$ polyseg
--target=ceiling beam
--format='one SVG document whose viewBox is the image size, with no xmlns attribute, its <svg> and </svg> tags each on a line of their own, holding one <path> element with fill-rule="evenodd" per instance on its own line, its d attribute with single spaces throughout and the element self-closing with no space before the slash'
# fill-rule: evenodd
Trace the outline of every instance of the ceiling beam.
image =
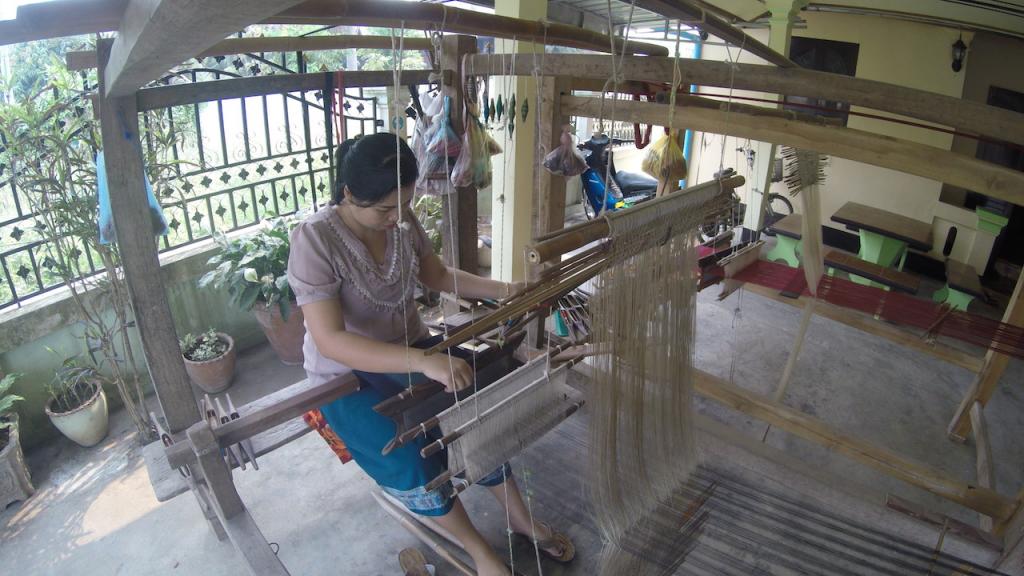
<svg viewBox="0 0 1024 576">
<path fill-rule="evenodd" d="M 604 34 L 567 25 L 495 15 L 455 8 L 440 4 L 386 0 L 309 0 L 266 19 L 262 23 L 279 24 L 302 24 L 398 27 L 404 24 L 405 28 L 431 30 L 443 28 L 446 32 L 517 39 L 523 41 L 573 47 L 596 51 L 609 52 L 613 40 L 618 50 L 622 49 L 623 38 L 616 37 L 612 40 Z M 626 43 L 626 53 L 663 56 L 668 55 L 668 50 L 660 45 L 630 40 Z"/>
<path fill-rule="evenodd" d="M 213 3 L 196 0 L 129 0 L 124 11 L 105 75 L 108 97 L 127 95 L 231 34 L 301 2 L 301 0 L 223 0 Z"/>
<path fill-rule="evenodd" d="M 680 58 L 681 85 L 712 86 L 795 96 L 802 96 L 849 103 L 952 127 L 968 134 L 976 134 L 1024 145 L 1024 114 L 974 101 L 878 81 L 799 68 L 782 69 L 763 65 Z M 540 63 L 538 73 L 545 76 L 565 76 L 606 80 L 611 75 L 611 64 L 607 56 L 576 54 L 548 54 Z M 467 58 L 464 71 L 466 75 L 506 75 L 510 69 L 524 75 L 533 73 L 534 65 L 530 54 L 500 57 L 489 55 L 474 55 Z M 634 57 L 626 56 L 621 65 L 623 80 L 663 83 L 672 78 L 676 62 L 668 57 Z"/>
<path fill-rule="evenodd" d="M 0 21 L 0 46 L 54 38 L 114 31 L 118 28 L 127 0 L 56 0 L 50 2 L 24 5 L 17 8 L 16 19 Z"/>
<path fill-rule="evenodd" d="M 745 32 L 700 6 L 687 0 L 636 0 L 636 5 L 669 18 L 681 20 L 685 23 L 695 26 L 736 46 L 742 46 L 745 50 L 758 56 L 772 64 L 785 68 L 795 68 L 799 67 L 795 62 L 745 33 Z"/>
</svg>

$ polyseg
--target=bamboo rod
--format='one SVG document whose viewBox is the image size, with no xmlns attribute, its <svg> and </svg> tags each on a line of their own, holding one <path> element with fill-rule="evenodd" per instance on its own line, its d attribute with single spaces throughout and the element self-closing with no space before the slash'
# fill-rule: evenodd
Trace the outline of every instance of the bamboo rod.
<svg viewBox="0 0 1024 576">
<path fill-rule="evenodd" d="M 402 2 L 391 0 L 308 0 L 267 19 L 262 23 L 283 24 L 326 24 L 396 27 L 400 23 L 405 29 L 442 30 L 446 32 L 513 39 L 550 45 L 573 47 L 608 53 L 614 41 L 616 52 L 622 53 L 623 39 L 572 26 L 545 21 L 530 20 L 490 14 L 455 8 L 443 4 Z M 668 49 L 659 45 L 629 40 L 625 44 L 627 54 L 638 54 L 668 56 Z"/>
<path fill-rule="evenodd" d="M 536 264 L 548 261 L 565 253 L 570 252 L 607 236 L 609 232 L 608 222 L 604 217 L 589 221 L 586 226 L 574 227 L 540 242 L 535 243 L 527 247 L 527 257 L 529 262 Z M 621 214 L 631 210 L 639 211 L 650 210 L 664 202 L 679 202 L 688 195 L 696 194 L 712 188 L 725 188 L 730 190 L 743 185 L 746 180 L 741 176 L 733 176 L 722 180 L 714 180 L 690 187 L 677 193 L 662 196 L 654 200 L 648 201 L 621 212 L 613 213 L 612 217 L 616 214 Z"/>
<path fill-rule="evenodd" d="M 444 341 L 426 350 L 423 354 L 430 355 L 464 342 L 476 334 L 493 327 L 511 318 L 521 315 L 566 292 L 570 291 L 598 274 L 604 267 L 606 261 L 602 259 L 583 269 L 551 285 L 533 290 L 491 314 L 461 329 Z"/>
<path fill-rule="evenodd" d="M 476 572 L 464 562 L 450 552 L 439 540 L 428 533 L 423 525 L 418 524 L 416 520 L 379 494 L 375 491 L 372 496 L 385 511 L 389 515 L 398 521 L 405 529 L 435 552 L 440 557 L 454 567 L 465 576 L 476 576 Z"/>
</svg>

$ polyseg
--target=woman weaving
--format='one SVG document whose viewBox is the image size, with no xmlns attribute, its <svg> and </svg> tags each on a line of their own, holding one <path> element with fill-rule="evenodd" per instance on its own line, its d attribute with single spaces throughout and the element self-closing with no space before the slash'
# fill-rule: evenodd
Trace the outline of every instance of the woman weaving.
<svg viewBox="0 0 1024 576">
<path fill-rule="evenodd" d="M 432 290 L 452 292 L 467 298 L 504 299 L 518 291 L 521 286 L 484 278 L 446 267 L 434 252 L 427 235 L 409 208 L 419 170 L 411 149 L 394 135 L 382 133 L 343 142 L 336 153 L 336 185 L 331 203 L 302 222 L 292 233 L 288 278 L 305 318 L 304 367 L 310 380 L 321 383 L 351 371 L 360 379 L 360 390 L 320 408 L 326 421 L 344 442 L 357 463 L 386 492 L 414 513 L 429 516 L 459 539 L 482 576 L 508 576 L 509 569 L 478 532 L 449 485 L 429 492 L 424 486 L 446 469 L 443 452 L 426 459 L 419 455 L 427 440 L 420 438 L 383 455 L 381 451 L 395 433 L 395 422 L 376 413 L 372 407 L 408 386 L 413 372 L 442 383 L 450 394 L 473 385 L 474 373 L 464 360 L 444 354 L 426 355 L 420 350 L 435 344 L 419 315 L 413 297 L 414 278 Z M 510 529 L 521 535 L 536 536 L 541 553 L 557 561 L 569 561 L 575 552 L 570 541 L 543 522 L 533 522 L 507 464 L 480 481 L 507 509 Z"/>
</svg>

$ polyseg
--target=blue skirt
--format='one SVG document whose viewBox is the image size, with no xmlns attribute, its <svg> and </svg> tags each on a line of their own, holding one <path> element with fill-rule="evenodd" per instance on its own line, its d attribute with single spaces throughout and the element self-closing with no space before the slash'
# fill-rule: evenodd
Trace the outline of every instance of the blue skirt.
<svg viewBox="0 0 1024 576">
<path fill-rule="evenodd" d="M 386 492 L 401 502 L 413 513 L 430 516 L 439 516 L 449 513 L 454 503 L 451 486 L 447 484 L 438 489 L 427 491 L 424 486 L 447 470 L 447 454 L 443 451 L 422 459 L 420 452 L 430 441 L 438 439 L 436 435 L 428 438 L 420 437 L 383 455 L 381 450 L 396 436 L 396 426 L 394 421 L 375 412 L 374 406 L 406 389 L 410 384 L 410 374 L 385 374 L 354 371 L 361 384 L 359 391 L 340 398 L 319 408 L 331 428 L 343 441 L 358 465 Z M 487 486 L 498 486 L 512 475 L 506 464 L 477 483 Z M 417 342 L 413 348 L 427 348 L 442 340 L 437 336 Z M 411 384 L 423 383 L 425 376 L 412 373 Z M 452 355 L 465 357 L 457 348 Z"/>
</svg>

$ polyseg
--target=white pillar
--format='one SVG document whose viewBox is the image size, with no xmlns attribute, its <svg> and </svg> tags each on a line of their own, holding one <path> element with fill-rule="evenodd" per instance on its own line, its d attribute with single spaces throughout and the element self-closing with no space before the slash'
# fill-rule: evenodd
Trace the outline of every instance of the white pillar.
<svg viewBox="0 0 1024 576">
<path fill-rule="evenodd" d="M 505 114 L 516 114 L 515 128 L 510 139 L 507 131 L 491 133 L 502 146 L 504 153 L 493 157 L 492 210 L 492 277 L 508 281 L 524 279 L 526 274 L 524 248 L 531 238 L 533 212 L 534 150 L 535 140 L 536 84 L 529 75 L 529 70 L 515 70 L 516 74 L 524 71 L 528 75 L 510 78 L 506 76 L 492 77 L 496 88 L 492 94 L 496 102 L 499 94 L 506 105 Z M 547 17 L 547 0 L 495 0 L 495 14 L 538 21 Z M 544 47 L 528 42 L 496 39 L 496 53 L 539 53 Z M 524 122 L 521 113 L 524 101 L 528 103 L 528 116 Z M 507 101 L 515 94 L 516 110 L 509 110 Z"/>
</svg>

